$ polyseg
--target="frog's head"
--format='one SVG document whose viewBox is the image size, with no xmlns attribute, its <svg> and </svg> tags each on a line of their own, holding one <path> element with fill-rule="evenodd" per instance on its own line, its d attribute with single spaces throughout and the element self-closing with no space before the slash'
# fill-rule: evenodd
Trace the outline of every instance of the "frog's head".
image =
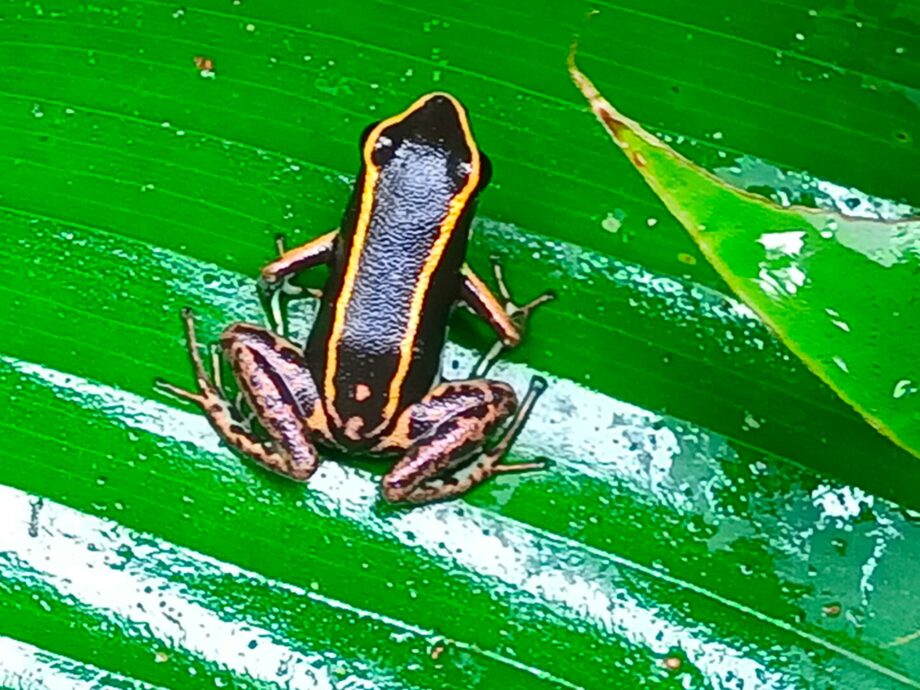
<svg viewBox="0 0 920 690">
<path fill-rule="evenodd" d="M 445 173 L 458 191 L 463 188 L 482 188 L 488 181 L 490 170 L 488 159 L 480 151 L 472 135 L 466 110 L 455 97 L 447 93 L 435 92 L 421 97 L 403 112 L 368 127 L 361 139 L 365 165 L 379 170 L 394 165 L 405 171 L 407 166 L 412 166 L 424 174 Z"/>
</svg>

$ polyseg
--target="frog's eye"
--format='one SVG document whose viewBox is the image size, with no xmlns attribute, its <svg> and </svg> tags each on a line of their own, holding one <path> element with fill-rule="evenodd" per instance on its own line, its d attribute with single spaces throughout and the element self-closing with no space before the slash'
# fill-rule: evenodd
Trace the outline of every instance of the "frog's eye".
<svg viewBox="0 0 920 690">
<path fill-rule="evenodd" d="M 387 163 L 393 156 L 395 152 L 395 143 L 391 137 L 381 133 L 376 138 L 372 143 L 371 158 L 375 165 L 381 166 Z"/>
</svg>

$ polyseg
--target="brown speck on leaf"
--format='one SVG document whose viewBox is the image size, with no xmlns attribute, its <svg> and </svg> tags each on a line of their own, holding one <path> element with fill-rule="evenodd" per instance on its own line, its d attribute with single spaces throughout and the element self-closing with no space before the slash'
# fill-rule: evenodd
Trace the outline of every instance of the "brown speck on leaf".
<svg viewBox="0 0 920 690">
<path fill-rule="evenodd" d="M 592 104 L 596 113 L 602 121 L 615 135 L 619 135 L 625 127 L 623 123 L 607 110 L 597 105 Z"/>
<path fill-rule="evenodd" d="M 693 255 L 686 253 L 681 252 L 677 256 L 678 260 L 682 263 L 692 266 L 697 264 L 697 259 Z"/>
<path fill-rule="evenodd" d="M 840 615 L 842 610 L 840 604 L 835 603 L 831 604 L 827 604 L 822 607 L 822 612 L 825 616 L 830 617 L 836 617 Z"/>
<path fill-rule="evenodd" d="M 165 653 L 160 651 L 155 654 L 154 659 L 156 663 L 164 663 L 168 661 L 170 657 Z"/>
<path fill-rule="evenodd" d="M 637 167 L 644 167 L 647 163 L 646 159 L 639 152 L 635 152 L 632 157 L 634 162 Z"/>
<path fill-rule="evenodd" d="M 663 664 L 668 670 L 673 671 L 679 671 L 682 665 L 682 661 L 680 657 L 671 655 L 665 658 Z"/>
<path fill-rule="evenodd" d="M 445 646 L 441 644 L 437 644 L 431 651 L 430 655 L 433 660 L 437 660 L 445 650 Z"/>
<path fill-rule="evenodd" d="M 197 69 L 201 71 L 214 72 L 214 63 L 211 58 L 199 55 L 194 57 L 194 63 Z"/>
</svg>

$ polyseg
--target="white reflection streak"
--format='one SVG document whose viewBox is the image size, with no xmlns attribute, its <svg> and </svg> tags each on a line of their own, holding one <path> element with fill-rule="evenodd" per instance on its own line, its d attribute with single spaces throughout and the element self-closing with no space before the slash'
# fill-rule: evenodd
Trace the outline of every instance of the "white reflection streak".
<svg viewBox="0 0 920 690">
<path fill-rule="evenodd" d="M 343 679 L 333 680 L 322 653 L 307 656 L 272 642 L 273 633 L 247 622 L 237 623 L 220 618 L 217 614 L 183 596 L 172 583 L 146 570 L 141 576 L 126 569 L 112 569 L 111 563 L 124 561 L 117 551 L 129 542 L 118 536 L 117 524 L 86 516 L 71 509 L 47 501 L 42 508 L 41 529 L 36 537 L 28 536 L 32 506 L 28 494 L 0 485 L 0 500 L 5 518 L 0 524 L 0 552 L 13 552 L 36 571 L 44 573 L 59 592 L 97 608 L 109 610 L 131 622 L 146 625 L 157 636 L 241 675 L 270 682 L 284 682 L 286 687 L 314 690 L 343 688 Z M 0 359 L 20 372 L 42 380 L 57 388 L 66 387 L 67 391 L 55 390 L 67 397 L 94 398 L 130 426 L 189 443 L 212 453 L 226 454 L 203 418 L 84 379 L 7 357 Z M 132 541 L 129 545 L 135 557 L 145 560 L 156 556 L 157 548 Z M 350 676 L 348 687 L 366 689 L 379 687 L 370 681 Z M 170 610 L 182 610 L 183 624 L 161 612 Z M 255 651 L 247 646 L 252 639 L 259 642 Z M 64 530 L 54 527 L 59 520 Z"/>
<path fill-rule="evenodd" d="M 690 508 L 692 502 L 681 495 L 675 496 L 669 470 L 682 450 L 673 429 L 659 423 L 664 417 L 638 407 L 541 372 L 550 384 L 540 399 L 530 419 L 514 446 L 515 454 L 534 457 L 539 454 L 553 458 L 554 464 L 581 475 L 609 483 L 613 477 L 633 485 L 680 509 Z M 510 384 L 520 393 L 526 389 L 535 371 L 523 365 L 501 361 L 490 370 L 489 376 Z M 460 377 L 473 370 L 480 355 L 448 343 L 443 360 L 456 362 L 455 372 Z M 642 439 L 641 451 L 630 450 L 633 440 Z"/>
<path fill-rule="evenodd" d="M 287 687 L 314 690 L 343 688 L 343 679 L 333 680 L 323 653 L 305 655 L 273 642 L 274 633 L 250 623 L 227 620 L 183 595 L 178 586 L 145 569 L 141 574 L 119 566 L 125 559 L 118 552 L 129 545 L 134 558 L 142 562 L 155 559 L 159 550 L 156 546 L 119 536 L 120 531 L 115 523 L 86 515 L 52 502 L 45 502 L 41 510 L 40 528 L 36 537 L 28 535 L 33 503 L 27 493 L 0 485 L 0 503 L 4 510 L 4 519 L 0 525 L 0 552 L 14 552 L 21 563 L 41 573 L 63 597 L 71 597 L 91 607 L 111 612 L 132 624 L 147 628 L 157 637 L 249 679 L 283 684 Z M 369 690 L 378 686 L 367 680 L 351 676 L 349 688 Z M 222 566 L 230 574 L 243 575 L 242 571 Z M 169 611 L 180 611 L 182 621 L 169 615 Z M 247 646 L 253 639 L 259 643 L 255 650 Z"/>
<path fill-rule="evenodd" d="M 607 634 L 615 633 L 662 656 L 675 649 L 683 650 L 691 664 L 708 676 L 754 688 L 793 690 L 784 672 L 772 672 L 741 650 L 700 637 L 669 619 L 677 614 L 662 605 L 662 617 L 617 585 L 617 568 L 589 551 L 577 566 L 566 563 L 557 546 L 550 550 L 540 545 L 541 535 L 495 515 L 460 502 L 422 507 L 381 520 L 373 510 L 379 496 L 376 484 L 367 473 L 326 462 L 310 481 L 311 498 L 323 500 L 330 512 L 370 525 L 412 548 L 420 547 L 475 573 L 490 576 L 537 599 L 562 618 L 585 619 Z M 71 538 L 52 532 L 37 539 L 26 538 L 29 509 L 26 494 L 20 494 L 22 519 L 12 528 L 0 533 L 0 551 L 11 547 L 31 560 L 35 569 L 49 571 L 62 591 L 96 606 L 111 607 L 113 591 L 124 590 L 122 614 L 131 620 L 138 617 L 137 601 L 146 602 L 145 610 L 156 611 L 162 598 L 171 596 L 195 623 L 180 626 L 158 616 L 145 621 L 157 634 L 172 639 L 220 663 L 233 663 L 226 650 L 235 648 L 253 664 L 235 670 L 268 679 L 285 659 L 292 670 L 310 664 L 310 658 L 295 654 L 299 663 L 292 663 L 290 650 L 270 643 L 259 646 L 257 653 L 246 655 L 245 643 L 260 631 L 268 643 L 269 633 L 229 622 L 170 591 L 165 581 L 161 592 L 143 594 L 150 580 L 138 581 L 126 572 L 104 568 L 104 552 L 90 553 Z M 100 407 L 135 428 L 191 444 L 234 461 L 230 453 L 222 448 L 204 416 L 185 412 L 120 390 L 9 357 L 0 358 L 21 373 L 50 384 L 62 398 L 97 398 Z M 290 687 L 334 687 L 328 676 L 315 677 L 289 681 Z M 94 568 L 73 572 L 73 563 L 98 560 Z M 106 533 L 93 530 L 84 541 L 98 543 Z M 69 520 L 68 526 L 88 525 L 89 521 Z M 3 537 L 12 541 L 4 548 Z"/>
<path fill-rule="evenodd" d="M 66 658 L 46 652 L 35 647 L 10 638 L 0 637 L 0 686 L 14 688 L 21 690 L 98 690 L 104 686 L 102 682 L 114 680 L 112 675 L 90 666 L 78 663 Z M 130 687 L 136 690 L 154 690 L 155 686 L 132 679 Z M 90 669 L 99 671 L 91 678 L 87 676 Z M 129 687 L 126 682 L 118 687 Z"/>
<path fill-rule="evenodd" d="M 419 545 L 440 558 L 449 558 L 458 566 L 496 579 L 539 600 L 561 617 L 572 618 L 572 611 L 609 635 L 616 634 L 663 657 L 675 649 L 681 649 L 692 664 L 708 677 L 743 681 L 738 687 L 775 688 L 792 689 L 784 673 L 771 673 L 762 664 L 727 645 L 698 637 L 695 632 L 674 622 L 669 607 L 649 608 L 647 602 L 638 601 L 624 588 L 618 585 L 618 568 L 593 554 L 560 553 L 558 546 L 549 548 L 540 544 L 540 536 L 529 533 L 515 524 L 473 507 L 445 505 L 416 509 L 390 521 L 390 533 L 411 547 Z M 565 561 L 568 554 L 579 562 L 575 566 Z M 406 538 L 407 532 L 415 536 L 411 541 Z M 700 629 L 704 636 L 710 632 Z"/>
</svg>

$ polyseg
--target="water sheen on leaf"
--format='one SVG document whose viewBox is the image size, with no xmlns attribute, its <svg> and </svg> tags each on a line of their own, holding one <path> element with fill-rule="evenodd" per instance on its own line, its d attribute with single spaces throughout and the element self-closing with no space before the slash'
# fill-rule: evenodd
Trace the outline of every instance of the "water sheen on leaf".
<svg viewBox="0 0 920 690">
<path fill-rule="evenodd" d="M 11 0 L 0 5 L 0 228 L 0 397 L 7 402 L 0 428 L 0 687 L 342 690 L 485 689 L 920 690 L 920 480 L 914 458 L 876 432 L 793 357 L 748 307 L 732 296 L 683 230 L 597 127 L 565 70 L 565 53 L 588 8 L 579 2 L 396 0 L 220 0 L 91 2 Z M 523 392 L 534 374 L 550 384 L 511 451 L 510 461 L 551 460 L 548 471 L 495 478 L 459 500 L 411 509 L 386 506 L 378 492 L 388 461 L 364 461 L 322 449 L 320 468 L 307 484 L 290 483 L 243 459 L 222 444 L 199 409 L 155 392 L 154 378 L 194 385 L 178 313 L 192 307 L 203 345 L 234 321 L 264 323 L 254 279 L 275 253 L 275 235 L 296 247 L 339 224 L 360 162 L 358 142 L 365 127 L 440 89 L 463 100 L 477 140 L 494 164 L 493 182 L 482 194 L 467 259 L 487 279 L 490 256 L 499 256 L 511 292 L 523 301 L 551 288 L 559 298 L 532 314 L 525 339 L 489 372 Z M 601 0 L 591 26 L 605 41 L 594 75 L 615 79 L 629 109 L 657 113 L 715 157 L 703 133 L 718 126 L 736 156 L 832 178 L 843 158 L 828 136 L 856 119 L 850 140 L 881 153 L 860 161 L 849 182 L 867 193 L 900 198 L 919 188 L 916 152 L 894 136 L 911 134 L 917 107 L 890 86 L 915 75 L 912 50 L 899 56 L 908 10 L 882 8 L 857 31 L 839 1 Z M 441 363 L 445 379 L 464 378 L 495 338 L 485 325 L 458 308 Z M 291 338 L 302 344 L 316 312 L 314 299 L 291 304 Z M 809 52 L 775 54 L 794 34 L 807 29 Z M 801 81 L 831 59 L 842 64 L 831 79 Z M 319 288 L 326 272 L 304 273 L 301 284 Z M 831 98 L 848 104 L 845 111 L 823 109 Z M 868 74 L 892 88 L 864 88 Z M 857 34 L 862 50 L 841 50 Z M 780 118 L 790 126 L 762 136 Z"/>
</svg>

